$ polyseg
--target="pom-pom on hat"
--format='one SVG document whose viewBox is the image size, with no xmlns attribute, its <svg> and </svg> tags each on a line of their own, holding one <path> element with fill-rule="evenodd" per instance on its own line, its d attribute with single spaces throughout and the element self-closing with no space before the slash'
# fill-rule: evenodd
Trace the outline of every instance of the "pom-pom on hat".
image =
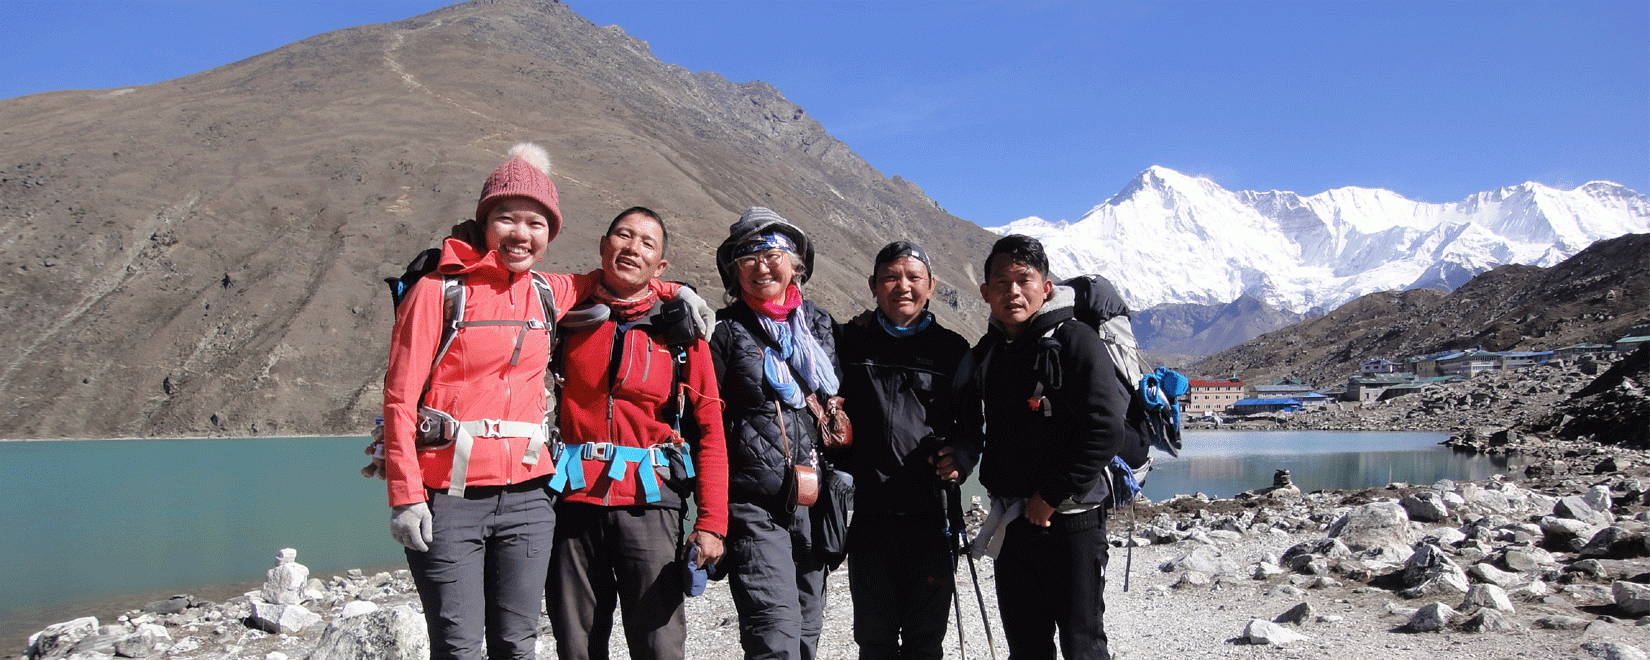
<svg viewBox="0 0 1650 660">
<path fill-rule="evenodd" d="M 555 186 L 549 177 L 551 170 L 550 156 L 545 149 L 535 144 L 523 142 L 512 146 L 507 153 L 508 159 L 491 174 L 484 183 L 477 205 L 475 217 L 477 223 L 485 226 L 487 215 L 500 200 L 507 197 L 525 197 L 543 204 L 549 211 L 550 228 L 549 237 L 553 241 L 562 226 L 562 217 L 559 207 L 559 196 Z"/>
<path fill-rule="evenodd" d="M 770 209 L 763 207 L 750 207 L 729 229 L 729 235 L 718 248 L 716 255 L 718 268 L 724 288 L 729 291 L 736 291 L 737 269 L 733 262 L 741 253 L 741 249 L 747 242 L 768 240 L 762 235 L 777 232 L 789 238 L 794 247 L 791 251 L 800 256 L 803 262 L 803 272 L 799 273 L 795 283 L 799 285 L 805 283 L 813 271 L 814 249 L 804 232 Z"/>
</svg>

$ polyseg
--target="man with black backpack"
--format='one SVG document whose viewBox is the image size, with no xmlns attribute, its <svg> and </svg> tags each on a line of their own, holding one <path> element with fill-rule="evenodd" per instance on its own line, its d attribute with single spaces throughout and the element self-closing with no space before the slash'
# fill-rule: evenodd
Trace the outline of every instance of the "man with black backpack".
<svg viewBox="0 0 1650 660">
<path fill-rule="evenodd" d="M 681 659 L 685 654 L 684 593 L 691 571 L 719 561 L 728 524 L 727 460 L 718 387 L 707 343 L 695 335 L 685 307 L 661 301 L 652 284 L 666 267 L 667 231 L 658 213 L 635 206 L 619 213 L 600 242 L 600 284 L 589 300 L 612 310 L 606 321 L 562 334 L 565 374 L 559 421 L 565 446 L 550 486 L 562 492 L 546 594 L 560 660 L 607 659 L 614 603 L 620 607 L 632 659 Z M 683 539 L 686 500 L 691 494 L 698 509 L 691 532 Z"/>
<path fill-rule="evenodd" d="M 997 240 L 986 260 L 980 292 L 992 311 L 989 328 L 959 369 L 957 434 L 937 466 L 940 478 L 961 478 L 978 460 L 980 480 L 992 497 L 991 513 L 974 544 L 977 553 L 994 554 L 998 602 L 1011 658 L 1054 658 L 1056 631 L 1062 656 L 1068 660 L 1103 660 L 1109 657 L 1102 621 L 1107 545 L 1105 526 L 1106 502 L 1111 493 L 1106 468 L 1124 445 L 1130 392 L 1116 376 L 1113 363 L 1096 328 L 1074 318 L 1073 291 L 1048 279 L 1048 261 L 1039 240 L 1014 234 Z"/>
</svg>

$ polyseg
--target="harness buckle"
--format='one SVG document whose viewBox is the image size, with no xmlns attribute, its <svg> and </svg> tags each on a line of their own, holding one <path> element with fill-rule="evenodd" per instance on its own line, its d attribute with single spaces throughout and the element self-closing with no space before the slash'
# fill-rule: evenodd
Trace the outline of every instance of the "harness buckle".
<svg viewBox="0 0 1650 660">
<path fill-rule="evenodd" d="M 480 420 L 483 425 L 484 430 L 482 436 L 485 437 L 502 437 L 501 428 L 502 420 L 489 419 Z"/>
<path fill-rule="evenodd" d="M 614 446 L 610 443 L 603 442 L 601 443 L 588 443 L 583 446 L 583 458 L 587 460 L 610 461 L 613 455 Z"/>
</svg>

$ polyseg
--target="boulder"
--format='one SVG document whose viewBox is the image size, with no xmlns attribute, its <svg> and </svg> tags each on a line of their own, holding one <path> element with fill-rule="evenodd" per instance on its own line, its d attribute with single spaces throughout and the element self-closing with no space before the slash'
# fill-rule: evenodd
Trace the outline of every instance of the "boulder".
<svg viewBox="0 0 1650 660">
<path fill-rule="evenodd" d="M 73 647 L 83 639 L 96 633 L 99 628 L 99 621 L 93 617 L 84 617 L 52 625 L 30 636 L 26 650 L 26 657 L 33 660 L 66 656 Z"/>
<path fill-rule="evenodd" d="M 1537 570 L 1543 566 L 1555 564 L 1555 560 L 1551 554 L 1543 549 L 1532 546 L 1508 547 L 1500 554 L 1500 561 L 1503 566 L 1510 570 L 1521 572 L 1529 572 Z"/>
<path fill-rule="evenodd" d="M 1260 580 L 1265 580 L 1287 573 L 1281 566 L 1267 562 L 1257 562 L 1250 566 L 1250 574 L 1253 579 Z"/>
<path fill-rule="evenodd" d="M 1310 638 L 1278 624 L 1260 619 L 1254 619 L 1249 622 L 1244 631 L 1243 637 L 1249 644 L 1260 645 L 1282 645 L 1306 640 Z"/>
<path fill-rule="evenodd" d="M 1585 493 L 1581 497 L 1586 504 L 1595 511 L 1602 512 L 1608 512 L 1614 507 L 1614 501 L 1609 487 L 1602 485 L 1594 485 Z"/>
<path fill-rule="evenodd" d="M 1334 522 L 1328 530 L 1328 536 L 1340 540 L 1351 550 L 1362 550 L 1394 544 L 1408 545 L 1414 542 L 1407 512 L 1397 502 L 1385 501 L 1366 504 L 1353 509 Z"/>
<path fill-rule="evenodd" d="M 118 625 L 103 625 L 91 634 L 81 638 L 73 647 L 68 654 L 68 658 L 74 659 L 78 656 L 92 655 L 97 656 L 113 656 L 115 652 L 115 644 L 129 632 L 125 627 Z"/>
<path fill-rule="evenodd" d="M 1222 555 L 1218 549 L 1212 546 L 1205 545 L 1194 548 L 1189 552 L 1176 559 L 1165 562 L 1158 567 L 1164 572 L 1173 572 L 1194 571 L 1212 575 L 1227 572 L 1237 572 L 1239 567 L 1235 561 Z"/>
<path fill-rule="evenodd" d="M 1599 531 L 1578 551 L 1578 555 L 1584 557 L 1621 559 L 1650 556 L 1650 540 L 1643 531 L 1630 530 L 1620 526 L 1610 526 Z"/>
<path fill-rule="evenodd" d="M 1180 575 L 1178 579 L 1171 587 L 1178 589 L 1207 586 L 1212 582 L 1210 575 L 1197 571 L 1186 571 Z"/>
<path fill-rule="evenodd" d="M 1422 538 L 1422 542 L 1430 543 L 1441 546 L 1452 546 L 1467 540 L 1467 535 L 1458 529 L 1446 527 L 1432 530 L 1425 533 Z"/>
<path fill-rule="evenodd" d="M 1517 584 L 1522 580 L 1518 573 L 1503 571 L 1486 562 L 1481 562 L 1474 565 L 1467 570 L 1469 577 L 1479 582 L 1494 585 L 1505 589 Z"/>
<path fill-rule="evenodd" d="M 1409 545 L 1388 545 L 1357 552 L 1356 558 L 1362 560 L 1400 564 L 1408 560 L 1414 553 L 1414 549 Z"/>
<path fill-rule="evenodd" d="M 297 634 L 308 628 L 323 622 L 322 618 L 301 605 L 285 605 L 253 601 L 250 615 L 247 620 L 248 626 L 274 634 Z"/>
<path fill-rule="evenodd" d="M 1554 547 L 1578 550 L 1600 530 L 1604 528 L 1606 524 L 1594 524 L 1577 519 L 1555 516 L 1543 516 L 1538 522 L 1543 533 L 1546 544 Z"/>
<path fill-rule="evenodd" d="M 1402 577 L 1403 583 L 1409 587 L 1400 593 L 1407 598 L 1445 597 L 1465 595 L 1469 582 L 1465 573 L 1442 549 L 1429 544 L 1418 545 L 1415 553 L 1406 564 Z"/>
<path fill-rule="evenodd" d="M 1273 619 L 1273 623 L 1302 625 L 1311 622 L 1316 615 L 1315 609 L 1308 602 L 1301 602 L 1287 611 L 1279 615 Z"/>
<path fill-rule="evenodd" d="M 1444 520 L 1449 517 L 1450 511 L 1439 492 L 1432 490 L 1418 492 L 1401 499 L 1400 504 L 1407 513 L 1409 519 L 1424 522 L 1435 522 Z"/>
<path fill-rule="evenodd" d="M 1518 628 L 1517 624 L 1503 612 L 1495 609 L 1485 608 L 1478 611 L 1461 624 L 1461 629 L 1467 632 L 1476 633 L 1497 632 L 1514 630 Z"/>
<path fill-rule="evenodd" d="M 175 595 L 163 600 L 151 602 L 140 609 L 145 612 L 163 615 L 174 614 L 181 612 L 194 604 L 193 597 L 188 595 Z"/>
<path fill-rule="evenodd" d="M 114 644 L 115 655 L 128 658 L 142 658 L 152 656 L 167 649 L 171 641 L 171 637 L 165 627 L 154 623 L 145 623 L 137 626 L 136 630 L 132 633 L 123 637 Z"/>
<path fill-rule="evenodd" d="M 1291 559 L 1303 555 L 1318 555 L 1330 558 L 1344 558 L 1352 556 L 1352 551 L 1340 539 L 1326 538 L 1299 543 L 1287 549 L 1279 560 L 1279 565 L 1286 565 Z"/>
<path fill-rule="evenodd" d="M 1536 619 L 1533 624 L 1544 629 L 1576 631 L 1585 629 L 1590 621 L 1586 619 L 1562 615 L 1553 615 Z"/>
<path fill-rule="evenodd" d="M 429 657 L 430 643 L 423 617 L 410 606 L 403 605 L 355 616 L 336 619 L 324 632 L 307 660 L 424 660 Z"/>
<path fill-rule="evenodd" d="M 1513 606 L 1505 590 L 1498 586 L 1491 584 L 1478 584 L 1470 587 L 1460 607 L 1461 611 L 1471 611 L 1475 608 L 1486 608 L 1510 613 L 1515 611 Z"/>
<path fill-rule="evenodd" d="M 1622 642 L 1612 641 L 1589 641 L 1580 646 L 1593 657 L 1605 660 L 1650 660 L 1650 656 L 1637 647 Z"/>
<path fill-rule="evenodd" d="M 1613 517 L 1603 510 L 1596 509 L 1581 496 L 1569 496 L 1560 498 L 1553 508 L 1552 515 L 1558 518 L 1581 521 L 1593 527 L 1602 527 L 1613 523 Z"/>
<path fill-rule="evenodd" d="M 1449 626 L 1457 614 L 1453 609 L 1442 603 L 1435 602 L 1417 609 L 1407 623 L 1407 628 L 1413 632 L 1438 632 Z"/>
<path fill-rule="evenodd" d="M 1623 611 L 1634 616 L 1639 616 L 1650 614 L 1650 585 L 1618 580 L 1612 584 L 1612 593 L 1616 606 Z"/>
<path fill-rule="evenodd" d="M 380 608 L 376 603 L 369 601 L 356 600 L 345 604 L 341 609 L 339 615 L 340 618 L 347 618 L 367 614 L 378 611 Z"/>
</svg>

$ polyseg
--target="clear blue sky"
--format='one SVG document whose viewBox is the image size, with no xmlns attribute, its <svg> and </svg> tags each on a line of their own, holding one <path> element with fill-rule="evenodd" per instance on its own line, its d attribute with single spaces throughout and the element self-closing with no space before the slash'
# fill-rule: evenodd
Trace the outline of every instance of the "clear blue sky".
<svg viewBox="0 0 1650 660">
<path fill-rule="evenodd" d="M 1012 0 L 848 2 L 569 0 L 571 7 L 598 25 L 617 24 L 648 43 L 660 60 L 740 81 L 769 81 L 882 172 L 913 180 L 952 213 L 990 227 L 1026 216 L 1074 220 L 1152 164 L 1210 177 L 1229 190 L 1290 190 L 1309 195 L 1340 186 L 1384 187 L 1414 199 L 1440 203 L 1530 180 L 1565 188 L 1604 178 L 1650 194 L 1650 1 L 1531 2 L 1514 0 L 1193 2 Z M 0 0 L 0 99 L 44 91 L 142 85 L 202 71 L 334 29 L 405 18 L 448 4 L 437 0 Z"/>
</svg>

